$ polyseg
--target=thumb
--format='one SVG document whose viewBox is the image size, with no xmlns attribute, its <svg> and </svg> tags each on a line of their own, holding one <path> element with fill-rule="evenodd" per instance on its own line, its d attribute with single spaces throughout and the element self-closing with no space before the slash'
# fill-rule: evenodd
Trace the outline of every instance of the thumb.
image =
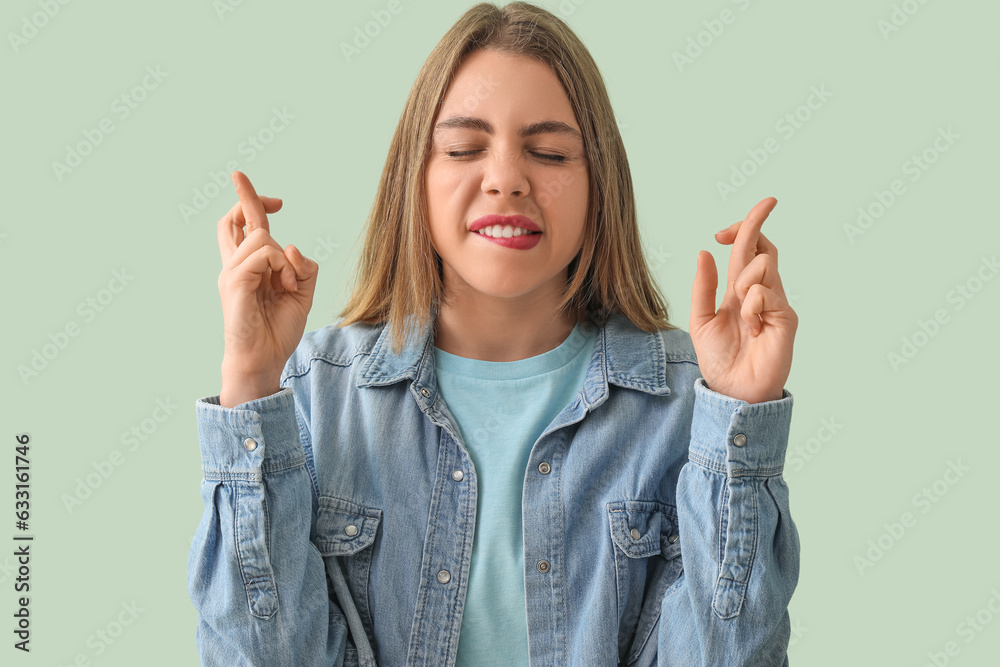
<svg viewBox="0 0 1000 667">
<path fill-rule="evenodd" d="M 299 288 L 311 289 L 315 287 L 315 282 L 317 275 L 318 264 L 303 255 L 293 244 L 289 244 L 285 249 L 284 254 L 291 264 L 295 272 L 295 277 L 298 284 Z"/>
<path fill-rule="evenodd" d="M 709 252 L 700 249 L 697 260 L 697 269 L 692 290 L 692 299 L 689 330 L 692 335 L 703 326 L 714 318 L 716 314 L 715 303 L 718 280 L 717 271 L 713 255 Z"/>
</svg>

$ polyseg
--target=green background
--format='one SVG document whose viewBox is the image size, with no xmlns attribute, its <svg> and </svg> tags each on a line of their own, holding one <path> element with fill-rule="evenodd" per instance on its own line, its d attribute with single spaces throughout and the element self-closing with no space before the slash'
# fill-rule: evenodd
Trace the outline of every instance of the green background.
<svg viewBox="0 0 1000 667">
<path fill-rule="evenodd" d="M 1000 4 L 984 2 L 771 1 L 682 3 L 555 0 L 539 3 L 563 17 L 589 47 L 604 75 L 630 158 L 646 252 L 676 324 L 687 330 L 697 251 L 708 248 L 725 271 L 730 251 L 712 237 L 770 195 L 779 202 L 762 230 L 779 247 L 781 278 L 800 321 L 788 389 L 796 396 L 786 475 L 802 547 L 800 581 L 791 605 L 793 665 L 925 665 L 937 651 L 939 664 L 991 665 L 1000 651 L 1000 621 L 986 606 L 1000 586 L 997 564 L 997 338 L 999 285 L 987 263 L 1000 248 L 996 207 Z M 0 9 L 2 88 L 0 262 L 3 268 L 0 508 L 0 663 L 67 666 L 81 654 L 94 665 L 196 665 L 195 612 L 185 590 L 188 548 L 202 511 L 195 400 L 219 393 L 223 348 L 216 221 L 237 201 L 226 165 L 234 159 L 262 194 L 283 197 L 284 209 L 270 218 L 273 235 L 320 262 L 320 282 L 306 330 L 329 324 L 342 306 L 391 134 L 419 67 L 439 39 L 471 3 L 403 0 L 403 10 L 349 62 L 340 49 L 388 2 L 329 3 L 71 2 L 47 18 L 41 2 L 15 0 Z M 31 654 L 12 649 L 14 435 L 31 435 Z M 727 197 L 717 187 L 770 138 L 780 147 Z M 115 126 L 69 174 L 52 167 L 104 120 Z M 905 189 L 860 236 L 844 231 L 898 179 Z M 267 127 L 276 108 L 295 116 L 260 152 L 243 154 L 240 144 Z M 79 328 L 36 375 L 21 376 L 34 355 L 72 323 Z M 889 362 L 940 309 L 946 318 L 903 365 Z M 142 611 L 110 644 L 98 639 L 132 602 Z M 79 484 L 111 467 L 87 498 L 67 507 Z M 880 539 L 890 548 L 867 568 L 857 564 Z M 116 295 L 106 291 L 117 270 L 133 277 Z M 786 113 L 804 119 L 791 137 L 778 124 Z M 674 60 L 700 38 L 705 47 L 685 65 Z M 925 152 L 933 162 L 916 178 L 909 161 Z M 176 406 L 162 424 L 151 420 L 159 402 Z M 146 67 L 163 72 L 162 80 L 142 91 Z M 946 152 L 934 150 L 935 137 L 952 129 Z M 122 441 L 123 434 L 145 424 L 144 440 Z M 893 537 L 890 529 L 907 511 L 914 519 Z M 80 303 L 113 296 L 91 315 Z M 969 468 L 960 477 L 945 475 L 951 463 Z M 806 108 L 814 87 L 829 95 Z M 725 10 L 732 12 L 730 24 L 711 24 Z M 120 96 L 136 101 L 123 119 Z M 222 191 L 212 190 L 212 172 L 221 173 Z M 980 613 L 978 630 L 959 625 Z M 197 190 L 208 196 L 191 216 Z M 978 291 L 958 300 L 959 284 Z M 926 488 L 935 501 L 914 499 Z"/>
</svg>

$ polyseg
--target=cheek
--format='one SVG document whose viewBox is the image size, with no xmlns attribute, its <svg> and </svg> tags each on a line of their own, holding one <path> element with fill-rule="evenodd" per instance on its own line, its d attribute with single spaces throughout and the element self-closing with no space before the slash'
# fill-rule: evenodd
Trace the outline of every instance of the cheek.
<svg viewBox="0 0 1000 667">
<path fill-rule="evenodd" d="M 436 165 L 428 164 L 425 174 L 425 192 L 428 229 L 435 251 L 440 252 L 442 243 L 446 246 L 455 242 L 456 231 L 463 222 L 469 205 L 468 186 L 463 184 L 468 180 L 447 165 Z"/>
<path fill-rule="evenodd" d="M 566 188 L 561 199 L 562 215 L 568 220 L 573 222 L 576 238 L 574 245 L 578 246 L 582 241 L 588 208 L 589 190 L 588 175 L 585 170 L 582 174 L 575 174 L 564 187 Z"/>
<path fill-rule="evenodd" d="M 447 207 L 450 203 L 454 202 L 475 186 L 474 176 L 466 170 L 457 169 L 444 165 L 429 166 L 425 173 L 426 190 L 429 205 L 439 207 Z"/>
<path fill-rule="evenodd" d="M 428 174 L 432 173 L 435 180 L 440 183 L 445 184 L 452 184 L 460 182 L 467 182 L 474 178 L 478 171 L 473 165 L 442 158 L 434 158 L 428 165 Z"/>
<path fill-rule="evenodd" d="M 551 178 L 546 179 L 539 194 L 539 200 L 542 205 L 554 211 L 558 210 L 561 215 L 573 218 L 585 216 L 587 208 L 589 187 L 586 172 L 571 171 L 567 170 Z"/>
</svg>

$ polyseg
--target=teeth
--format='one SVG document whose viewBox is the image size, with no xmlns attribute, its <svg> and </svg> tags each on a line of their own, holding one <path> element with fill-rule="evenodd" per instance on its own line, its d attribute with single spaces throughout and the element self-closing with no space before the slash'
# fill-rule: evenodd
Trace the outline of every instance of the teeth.
<svg viewBox="0 0 1000 667">
<path fill-rule="evenodd" d="M 493 225 L 479 229 L 478 233 L 496 238 L 508 238 L 530 234 L 529 230 L 523 228 L 510 225 Z"/>
</svg>

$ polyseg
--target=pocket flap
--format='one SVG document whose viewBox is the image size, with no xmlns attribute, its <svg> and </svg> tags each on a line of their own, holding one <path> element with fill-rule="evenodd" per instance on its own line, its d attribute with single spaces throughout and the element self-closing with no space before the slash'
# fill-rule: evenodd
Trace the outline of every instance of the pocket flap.
<svg viewBox="0 0 1000 667">
<path fill-rule="evenodd" d="M 680 555 L 680 544 L 676 529 L 677 525 L 676 510 L 668 504 L 649 501 L 620 501 L 607 504 L 609 513 L 612 539 L 625 555 L 631 558 L 643 558 L 662 553 L 663 557 L 669 559 Z"/>
<path fill-rule="evenodd" d="M 317 534 L 315 544 L 323 556 L 343 556 L 353 554 L 371 545 L 375 538 L 382 514 L 381 510 L 364 506 L 331 496 L 319 496 L 318 501 Z"/>
</svg>

